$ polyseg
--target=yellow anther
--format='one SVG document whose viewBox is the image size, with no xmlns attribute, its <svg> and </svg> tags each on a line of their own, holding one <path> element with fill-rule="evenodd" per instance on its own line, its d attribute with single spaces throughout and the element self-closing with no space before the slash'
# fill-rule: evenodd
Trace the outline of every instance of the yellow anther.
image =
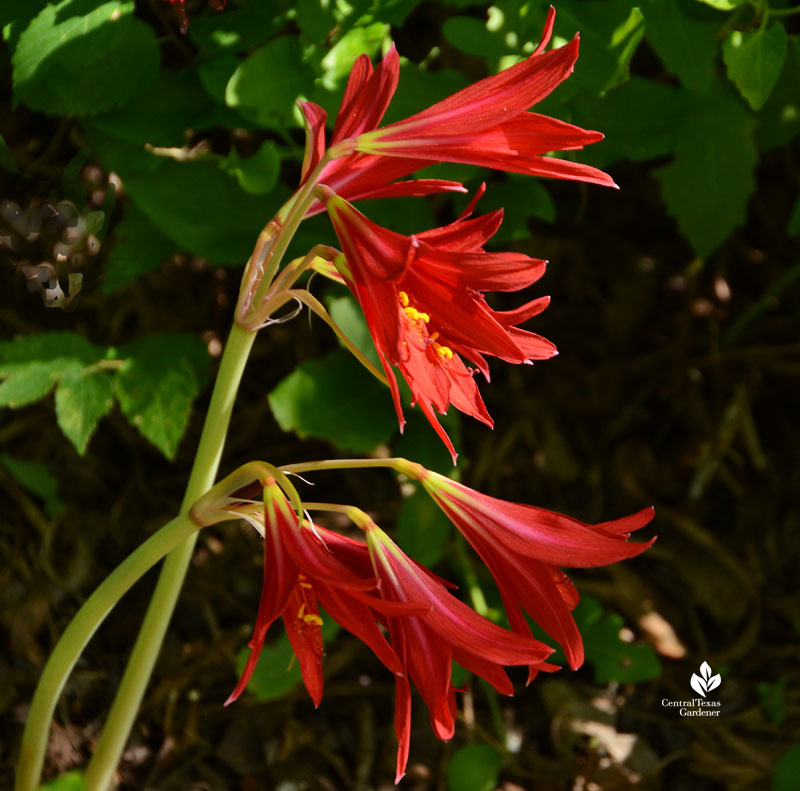
<svg viewBox="0 0 800 791">
<path fill-rule="evenodd" d="M 435 351 L 438 357 L 442 359 L 450 359 L 454 356 L 452 351 L 449 347 L 438 345 L 440 344 L 434 344 Z"/>
<path fill-rule="evenodd" d="M 302 603 L 298 611 L 297 616 L 298 619 L 304 619 L 304 615 L 306 607 L 306 603 Z"/>
<path fill-rule="evenodd" d="M 309 613 L 302 617 L 305 623 L 312 623 L 320 627 L 323 623 L 323 619 L 318 615 Z"/>
<path fill-rule="evenodd" d="M 404 312 L 410 320 L 415 321 L 419 318 L 420 314 L 415 308 L 411 307 L 405 307 Z"/>
<path fill-rule="evenodd" d="M 309 589 L 313 587 L 311 583 L 305 582 L 299 582 L 300 587 L 306 588 L 310 588 Z"/>
<path fill-rule="evenodd" d="M 440 332 L 436 331 L 430 334 L 430 339 L 431 341 L 435 341 L 439 338 L 439 333 Z"/>
<path fill-rule="evenodd" d="M 403 307 L 407 307 L 409 304 L 409 298 L 406 292 L 400 291 L 398 295 L 400 302 Z"/>
<path fill-rule="evenodd" d="M 430 320 L 430 316 L 427 313 L 421 312 L 418 313 L 418 318 L 427 324 Z"/>
</svg>

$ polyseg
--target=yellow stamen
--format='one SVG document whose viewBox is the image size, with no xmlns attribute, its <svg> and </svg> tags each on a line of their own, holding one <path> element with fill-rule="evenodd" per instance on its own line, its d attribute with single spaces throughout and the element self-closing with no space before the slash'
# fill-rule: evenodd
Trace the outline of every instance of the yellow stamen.
<svg viewBox="0 0 800 791">
<path fill-rule="evenodd" d="M 415 308 L 411 307 L 404 308 L 404 312 L 410 320 L 415 321 L 419 318 L 420 314 Z"/>
<path fill-rule="evenodd" d="M 400 302 L 403 307 L 407 307 L 409 304 L 409 298 L 406 292 L 400 291 L 398 295 Z"/>
<path fill-rule="evenodd" d="M 444 346 L 434 343 L 433 345 L 436 353 L 439 358 L 450 360 L 453 356 L 453 351 L 448 347 Z"/>
<path fill-rule="evenodd" d="M 311 583 L 305 582 L 300 582 L 299 585 L 304 588 L 309 588 L 309 589 L 313 587 Z"/>
<path fill-rule="evenodd" d="M 429 323 L 430 319 L 430 317 L 427 313 L 421 312 L 419 312 L 417 317 L 425 323 Z"/>
<path fill-rule="evenodd" d="M 439 333 L 440 332 L 436 331 L 430 334 L 430 339 L 431 341 L 435 341 L 439 338 Z"/>
<path fill-rule="evenodd" d="M 306 607 L 306 603 L 302 603 L 301 606 L 298 611 L 297 616 L 298 619 L 303 619 L 304 621 L 304 615 Z"/>
<path fill-rule="evenodd" d="M 303 621 L 306 623 L 312 623 L 320 627 L 323 623 L 323 619 L 318 615 L 312 614 L 310 613 L 303 616 Z"/>
</svg>

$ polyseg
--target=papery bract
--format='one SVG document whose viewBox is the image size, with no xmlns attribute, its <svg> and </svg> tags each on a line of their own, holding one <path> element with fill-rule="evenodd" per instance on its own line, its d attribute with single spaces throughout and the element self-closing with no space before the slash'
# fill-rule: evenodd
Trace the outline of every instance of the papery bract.
<svg viewBox="0 0 800 791">
<path fill-rule="evenodd" d="M 403 673 L 396 676 L 395 726 L 398 740 L 397 770 L 396 783 L 403 777 L 409 753 L 411 704 L 410 683 L 414 682 L 429 710 L 431 725 L 438 738 L 448 740 L 453 736 L 456 713 L 455 690 L 451 682 L 452 660 L 490 683 L 499 693 L 513 695 L 513 687 L 503 667 L 525 665 L 547 672 L 558 669 L 544 661 L 553 650 L 539 641 L 510 632 L 484 618 L 448 592 L 444 582 L 407 556 L 383 531 L 372 524 L 367 527 L 367 539 L 381 595 L 388 601 L 405 604 L 428 605 L 429 611 L 422 617 L 413 616 L 385 617 L 392 645 L 402 664 Z"/>
<path fill-rule="evenodd" d="M 655 513 L 650 507 L 624 518 L 592 525 L 546 509 L 505 501 L 485 495 L 437 473 L 425 470 L 418 465 L 409 465 L 409 473 L 421 481 L 426 490 L 488 566 L 498 586 L 512 629 L 522 635 L 531 635 L 523 610 L 563 647 L 569 666 L 575 669 L 582 664 L 584 657 L 582 640 L 571 613 L 579 599 L 577 591 L 560 567 L 593 567 L 606 565 L 639 555 L 651 546 L 655 538 L 642 543 L 628 543 L 629 534 L 649 523 Z"/>
<path fill-rule="evenodd" d="M 496 231 L 502 219 L 501 211 L 469 219 L 474 201 L 455 223 L 407 237 L 375 224 L 324 186 L 316 193 L 324 200 L 345 255 L 335 261 L 340 273 L 360 304 L 391 387 L 393 398 L 401 428 L 404 422 L 399 390 L 391 366 L 396 366 L 411 388 L 412 396 L 455 458 L 455 449 L 435 414 L 444 414 L 450 405 L 492 426 L 471 371 L 462 358 L 475 365 L 488 379 L 489 371 L 485 356 L 491 355 L 512 363 L 522 363 L 549 358 L 557 353 L 554 345 L 540 336 L 515 326 L 542 311 L 550 300 L 544 296 L 509 312 L 494 311 L 486 302 L 482 291 L 513 291 L 532 284 L 545 272 L 545 262 L 520 253 L 486 253 L 482 246 Z"/>
</svg>

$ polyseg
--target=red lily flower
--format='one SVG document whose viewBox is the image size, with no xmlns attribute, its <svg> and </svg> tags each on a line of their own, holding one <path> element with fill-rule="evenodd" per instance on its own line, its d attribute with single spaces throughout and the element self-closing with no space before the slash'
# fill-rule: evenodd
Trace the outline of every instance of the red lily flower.
<svg viewBox="0 0 800 791">
<path fill-rule="evenodd" d="M 248 660 L 236 687 L 228 699 L 226 705 L 237 699 L 245 688 L 257 663 L 268 629 L 281 616 L 298 660 L 304 683 L 316 707 L 321 702 L 323 683 L 321 661 L 323 653 L 319 604 L 342 626 L 368 645 L 382 662 L 394 673 L 402 672 L 402 665 L 376 624 L 373 609 L 384 616 L 428 611 L 426 606 L 400 606 L 365 593 L 377 586 L 377 580 L 370 576 L 369 554 L 366 545 L 307 522 L 300 525 L 298 517 L 275 481 L 268 481 L 264 489 L 264 509 L 245 506 L 231 509 L 264 533 L 264 581 Z"/>
<path fill-rule="evenodd" d="M 469 220 L 474 201 L 455 223 L 408 237 L 378 226 L 326 187 L 319 187 L 316 194 L 324 201 L 347 260 L 334 262 L 361 306 L 390 385 L 401 429 L 405 425 L 399 391 L 391 366 L 396 366 L 411 388 L 414 404 L 418 404 L 453 456 L 454 464 L 457 453 L 435 414 L 444 414 L 451 405 L 491 426 L 492 421 L 484 405 L 475 382 L 462 357 L 473 363 L 488 379 L 489 371 L 484 355 L 491 355 L 514 364 L 550 358 L 557 353 L 554 345 L 542 337 L 520 329 L 516 325 L 544 310 L 550 298 L 539 298 L 513 311 L 501 312 L 490 308 L 481 292 L 485 290 L 512 291 L 532 284 L 545 272 L 545 262 L 517 253 L 485 253 L 482 246 L 497 231 L 503 215 L 500 210 Z"/>
<path fill-rule="evenodd" d="M 533 506 L 518 504 L 490 497 L 418 465 L 409 465 L 408 474 L 420 480 L 426 490 L 484 561 L 494 577 L 502 597 L 512 630 L 526 636 L 532 635 L 523 610 L 562 646 L 571 669 L 577 669 L 584 661 L 582 640 L 571 613 L 579 599 L 576 589 L 559 567 L 597 567 L 639 555 L 651 546 L 655 538 L 643 543 L 627 543 L 630 533 L 649 523 L 655 514 L 652 507 L 617 520 L 591 525 L 561 514 Z"/>
<path fill-rule="evenodd" d="M 367 55 L 362 55 L 353 66 L 331 138 L 331 147 L 351 139 L 353 153 L 327 163 L 318 179 L 349 200 L 394 195 L 417 195 L 460 188 L 458 183 L 430 180 L 389 183 L 434 162 L 459 162 L 501 170 L 615 186 L 609 175 L 589 166 L 544 156 L 547 152 L 578 149 L 602 139 L 604 135 L 525 110 L 550 94 L 572 72 L 579 50 L 578 34 L 565 47 L 543 52 L 552 34 L 555 12 L 551 6 L 540 43 L 530 57 L 496 75 L 485 78 L 405 120 L 382 127 L 378 127 L 397 86 L 400 60 L 393 46 L 374 71 Z M 312 102 L 299 103 L 306 121 L 307 139 L 303 178 L 319 163 L 325 150 L 325 110 Z M 319 203 L 314 203 L 308 214 L 322 211 Z"/>
<path fill-rule="evenodd" d="M 444 582 L 404 554 L 390 538 L 371 522 L 365 526 L 368 544 L 381 595 L 389 602 L 428 605 L 429 611 L 423 616 L 387 617 L 386 622 L 393 646 L 405 671 L 396 676 L 395 726 L 398 742 L 396 783 L 404 774 L 409 752 L 411 703 L 410 680 L 415 684 L 429 710 L 432 728 L 439 739 L 448 740 L 453 736 L 456 714 L 455 689 L 451 682 L 451 669 L 453 660 L 490 683 L 499 693 L 513 695 L 513 688 L 503 666 L 528 665 L 548 672 L 558 668 L 543 661 L 553 651 L 541 642 L 509 632 L 484 618 L 449 593 Z"/>
</svg>

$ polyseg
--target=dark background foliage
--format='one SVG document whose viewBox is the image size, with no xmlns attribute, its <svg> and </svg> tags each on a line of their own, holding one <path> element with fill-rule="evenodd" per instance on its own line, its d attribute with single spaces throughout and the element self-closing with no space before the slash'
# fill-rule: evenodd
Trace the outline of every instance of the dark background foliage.
<svg viewBox="0 0 800 791">
<path fill-rule="evenodd" d="M 606 141 L 574 157 L 609 170 L 620 191 L 449 167 L 428 170 L 490 187 L 481 208 L 507 207 L 497 248 L 519 249 L 552 262 L 530 297 L 550 293 L 554 303 L 530 327 L 556 342 L 562 355 L 532 368 L 495 365 L 483 389 L 495 430 L 450 416 L 463 481 L 488 493 L 601 522 L 654 503 L 658 543 L 642 557 L 610 568 L 575 572 L 588 662 L 579 672 L 542 677 L 509 701 L 465 677 L 456 738 L 447 746 L 433 739 L 423 705 L 416 699 L 410 772 L 401 787 L 423 789 L 794 789 L 800 775 L 797 388 L 800 360 L 798 294 L 800 75 L 797 18 L 786 2 L 570 0 L 557 4 L 556 36 L 583 35 L 574 77 L 535 109 L 606 132 Z M 301 94 L 335 111 L 351 63 L 361 51 L 374 56 L 393 38 L 405 59 L 391 121 L 521 58 L 536 46 L 546 3 L 390 0 L 229 1 L 224 11 L 191 0 L 187 36 L 179 34 L 180 9 L 161 2 L 36 1 L 2 7 L 0 139 L 0 403 L 1 577 L 0 785 L 8 788 L 27 703 L 47 654 L 75 610 L 111 568 L 176 511 L 195 449 L 214 368 L 229 326 L 240 273 L 260 227 L 290 192 L 298 177 L 304 137 L 292 103 Z M 314 713 L 278 633 L 246 698 L 223 709 L 255 614 L 260 586 L 260 540 L 239 524 L 205 530 L 119 777 L 122 789 L 359 789 L 392 787 L 392 681 L 361 645 L 342 633 L 328 639 L 324 704 Z M 242 385 L 221 471 L 257 457 L 279 463 L 353 453 L 397 453 L 450 473 L 447 456 L 418 414 L 399 438 L 387 394 L 352 362 L 321 323 L 302 317 L 261 333 Z M 459 584 L 466 599 L 491 617 L 501 618 L 492 581 L 428 504 L 384 472 L 316 475 L 312 499 L 356 503 L 393 531 L 407 550 Z M 58 710 L 46 771 L 55 789 L 73 789 L 99 731 L 153 584 L 151 572 L 100 630 L 73 674 Z M 458 197 L 363 204 L 372 218 L 407 233 L 453 219 L 466 200 Z M 689 680 L 704 660 L 722 675 L 720 717 L 681 717 L 661 700 L 692 698 Z M 344 290 L 313 285 L 354 340 L 364 343 L 364 327 Z M 300 231 L 296 254 L 332 236 L 323 216 Z"/>
</svg>

